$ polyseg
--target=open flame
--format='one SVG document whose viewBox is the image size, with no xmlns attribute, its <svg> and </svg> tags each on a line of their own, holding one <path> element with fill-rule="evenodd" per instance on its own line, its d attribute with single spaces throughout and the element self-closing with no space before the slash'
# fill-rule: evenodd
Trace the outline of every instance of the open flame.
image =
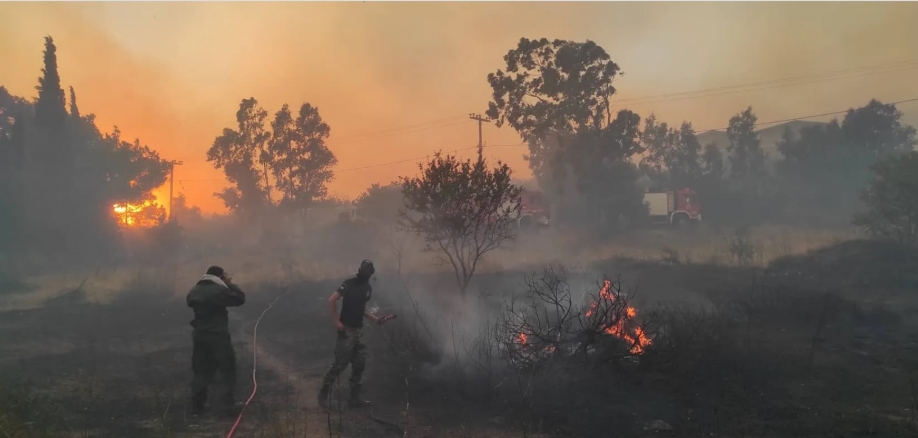
<svg viewBox="0 0 918 438">
<path fill-rule="evenodd" d="M 625 314 L 617 321 L 605 323 L 602 331 L 607 334 L 615 336 L 625 341 L 631 346 L 629 350 L 632 354 L 640 354 L 644 352 L 645 348 L 651 344 L 651 340 L 646 334 L 642 327 L 632 323 L 637 314 L 637 310 L 633 307 L 628 306 L 625 310 Z M 607 300 L 613 303 L 617 297 L 612 291 L 610 280 L 605 280 L 602 288 L 600 291 L 600 299 Z M 586 317 L 591 317 L 595 312 L 599 304 L 598 302 L 592 302 L 586 313 Z"/>
<path fill-rule="evenodd" d="M 641 355 L 647 347 L 651 345 L 652 341 L 643 328 L 635 322 L 638 312 L 634 307 L 628 306 L 623 309 L 617 310 L 608 315 L 609 321 L 601 321 L 598 328 L 601 332 L 607 335 L 614 336 L 628 343 L 630 353 L 634 355 Z M 611 281 L 605 279 L 604 284 L 599 293 L 599 300 L 593 301 L 585 312 L 585 317 L 590 318 L 597 314 L 601 303 L 613 303 L 619 298 L 613 291 Z M 526 351 L 532 346 L 529 341 L 529 334 L 520 331 L 516 336 L 514 342 L 520 346 L 521 350 Z M 540 352 L 553 353 L 556 349 L 556 345 L 547 345 L 540 349 Z"/>
</svg>

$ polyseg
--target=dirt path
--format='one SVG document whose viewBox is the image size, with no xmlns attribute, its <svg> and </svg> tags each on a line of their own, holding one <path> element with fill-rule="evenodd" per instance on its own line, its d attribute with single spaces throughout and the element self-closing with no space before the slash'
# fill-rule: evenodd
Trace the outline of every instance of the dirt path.
<svg viewBox="0 0 918 438">
<path fill-rule="evenodd" d="M 343 385 L 338 392 L 333 390 L 330 411 L 325 411 L 318 406 L 316 398 L 321 386 L 321 378 L 329 364 L 318 360 L 300 364 L 293 364 L 269 351 L 265 340 L 269 333 L 260 331 L 256 347 L 252 334 L 255 322 L 250 322 L 237 332 L 236 338 L 244 341 L 245 355 L 240 355 L 239 360 L 251 361 L 257 347 L 257 366 L 256 377 L 259 382 L 259 391 L 254 398 L 263 400 L 274 398 L 270 392 L 273 388 L 266 386 L 265 372 L 273 373 L 278 379 L 291 387 L 296 399 L 286 402 L 298 407 L 294 415 L 298 419 L 296 437 L 308 438 L 333 437 L 368 437 L 401 436 L 401 432 L 390 425 L 378 423 L 381 419 L 372 414 L 372 410 L 348 412 L 345 405 L 347 386 Z M 385 423 L 393 423 L 393 420 L 385 419 Z M 247 392 L 243 397 L 248 398 L 251 392 Z M 278 425 L 269 425 L 273 428 Z M 252 379 L 248 374 L 247 379 Z"/>
</svg>

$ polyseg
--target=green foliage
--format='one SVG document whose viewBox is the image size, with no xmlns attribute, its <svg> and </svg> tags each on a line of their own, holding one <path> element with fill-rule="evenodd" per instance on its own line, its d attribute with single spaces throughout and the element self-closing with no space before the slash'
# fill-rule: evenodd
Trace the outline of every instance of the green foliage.
<svg viewBox="0 0 918 438">
<path fill-rule="evenodd" d="M 890 156 L 876 163 L 874 167 L 874 177 L 862 194 L 865 210 L 855 215 L 853 223 L 874 237 L 894 240 L 901 243 L 915 244 L 918 239 L 918 152 L 913 151 L 900 156 Z"/>
<path fill-rule="evenodd" d="M 664 123 L 658 123 L 652 113 L 645 121 L 645 127 L 641 135 L 642 140 L 647 153 L 641 162 L 641 169 L 650 175 L 656 181 L 666 181 L 669 189 L 680 189 L 686 187 L 695 187 L 703 172 L 701 158 L 701 147 L 691 123 L 684 122 L 678 130 Z"/>
<path fill-rule="evenodd" d="M 105 134 L 102 138 L 102 147 L 98 152 L 105 170 L 104 177 L 108 183 L 109 191 L 107 199 L 130 203 L 139 203 L 150 198 L 150 193 L 156 188 L 164 184 L 170 167 L 167 161 L 161 158 L 157 152 L 146 145 L 142 145 L 137 138 L 133 143 L 122 140 L 120 131 L 116 126 L 111 134 Z"/>
<path fill-rule="evenodd" d="M 150 198 L 152 190 L 165 182 L 167 165 L 156 152 L 136 140 L 132 143 L 123 141 L 117 128 L 110 134 L 103 135 L 96 126 L 94 115 L 80 116 L 76 105 L 75 92 L 71 87 L 71 115 L 67 114 L 57 68 L 56 49 L 50 36 L 45 45 L 43 75 L 37 88 L 40 95 L 34 104 L 23 98 L 11 95 L 0 86 L 0 209 L 0 251 L 64 252 L 83 256 L 95 253 L 100 256 L 111 254 L 118 238 L 112 211 L 113 204 L 139 203 Z"/>
<path fill-rule="evenodd" d="M 916 143 L 915 129 L 901 123 L 901 113 L 892 105 L 887 105 L 874 100 L 863 107 L 849 110 L 842 122 L 834 120 L 827 124 L 803 128 L 796 137 L 788 129 L 778 147 L 783 159 L 777 164 L 777 173 L 787 186 L 787 195 L 791 200 L 796 214 L 808 214 L 844 218 L 850 217 L 856 205 L 858 192 L 865 187 L 871 176 L 871 166 L 879 159 L 910 151 Z"/>
<path fill-rule="evenodd" d="M 41 128 L 55 131 L 63 127 L 67 114 L 65 107 L 65 97 L 58 72 L 56 53 L 56 47 L 51 36 L 45 36 L 44 65 L 41 71 L 43 75 L 39 79 L 39 85 L 35 86 L 39 94 L 35 107 L 35 123 Z"/>
<path fill-rule="evenodd" d="M 189 206 L 184 193 L 180 193 L 173 199 L 171 217 L 175 219 L 179 223 L 183 224 L 199 222 L 203 219 L 203 215 L 199 207 L 195 206 Z"/>
<path fill-rule="evenodd" d="M 723 155 L 719 148 L 714 144 L 712 143 L 705 146 L 703 154 L 701 158 L 702 166 L 701 173 L 705 179 L 711 179 L 717 181 L 721 180 L 725 174 Z"/>
<path fill-rule="evenodd" d="M 400 212 L 404 207 L 405 203 L 405 199 L 402 193 L 402 185 L 396 181 L 384 186 L 377 183 L 372 184 L 369 188 L 356 199 L 355 203 L 360 217 L 385 223 L 395 223 L 398 219 Z"/>
<path fill-rule="evenodd" d="M 761 147 L 759 138 L 755 130 L 757 118 L 750 107 L 741 113 L 734 116 L 730 119 L 727 131 L 729 142 L 727 149 L 729 153 L 730 165 L 730 178 L 735 182 L 747 185 L 754 184 L 756 180 L 764 176 L 766 172 L 765 163 L 765 155 Z"/>
<path fill-rule="evenodd" d="M 488 116 L 497 120 L 498 126 L 507 123 L 525 138 L 542 138 L 551 131 L 572 132 L 584 127 L 611 122 L 610 99 L 616 90 L 612 83 L 615 77 L 622 74 L 619 67 L 600 46 L 591 41 L 581 43 L 563 40 L 550 41 L 544 38 L 537 40 L 521 38 L 516 49 L 511 50 L 505 55 L 506 73 L 500 70 L 487 76 L 493 91 L 493 99 L 489 104 Z"/>
<path fill-rule="evenodd" d="M 570 147 L 569 162 L 576 181 L 577 190 L 585 199 L 585 208 L 589 216 L 603 226 L 610 226 L 623 219 L 633 223 L 641 220 L 646 214 L 642 192 L 635 183 L 638 176 L 637 167 L 629 160 L 633 155 L 643 151 L 640 139 L 640 116 L 628 110 L 618 111 L 616 118 L 603 129 L 594 128 L 581 130 L 574 139 Z"/>
<path fill-rule="evenodd" d="M 259 106 L 254 98 L 241 100 L 239 109 L 236 114 L 237 130 L 225 128 L 220 136 L 216 138 L 207 153 L 207 160 L 213 163 L 216 169 L 223 169 L 227 179 L 236 187 L 226 189 L 221 193 L 216 194 L 229 210 L 252 212 L 270 199 L 270 189 L 268 185 L 267 150 L 270 134 L 263 128 L 268 113 Z M 257 168 L 260 161 L 264 163 L 261 169 Z"/>
<path fill-rule="evenodd" d="M 269 130 L 266 126 L 267 112 L 259 106 L 254 97 L 242 101 L 236 116 L 237 130 L 227 128 L 216 139 L 207 153 L 207 159 L 218 169 L 222 168 L 228 180 L 236 186 L 216 194 L 230 210 L 251 217 L 264 207 L 278 205 L 294 209 L 304 208 L 327 194 L 326 184 L 334 177 L 331 168 L 338 160 L 325 144 L 330 132 L 329 126 L 323 122 L 317 108 L 305 102 L 300 108 L 296 120 L 286 104 L 277 112 Z M 276 203 L 272 198 L 272 185 L 280 192 L 281 197 Z"/>
<path fill-rule="evenodd" d="M 600 46 L 591 41 L 581 43 L 563 40 L 530 40 L 522 37 L 515 49 L 511 49 L 504 57 L 506 71 L 498 70 L 487 77 L 493 92 L 487 115 L 496 120 L 497 126 L 509 125 L 530 143 L 527 159 L 534 174 L 539 181 L 553 180 L 555 184 L 550 190 L 560 189 L 565 180 L 565 162 L 566 142 L 573 133 L 588 128 L 601 128 L 612 121 L 610 101 L 616 90 L 612 84 L 614 79 L 622 74 L 619 67 Z"/>
<path fill-rule="evenodd" d="M 73 118 L 77 119 L 81 118 L 79 110 L 77 104 L 76 95 L 73 87 L 72 86 L 69 88 L 70 94 L 70 114 Z"/>
<path fill-rule="evenodd" d="M 505 241 L 514 239 L 516 235 L 516 220 L 520 212 L 520 196 L 522 188 L 511 183 L 511 169 L 500 161 L 494 169 L 488 169 L 484 161 L 460 161 L 454 156 L 436 154 L 426 166 L 419 165 L 422 173 L 420 177 L 402 178 L 402 187 L 407 211 L 400 213 L 403 226 L 426 240 L 428 251 L 437 252 L 452 265 L 460 291 L 464 294 L 483 255 L 500 247 Z"/>
<path fill-rule="evenodd" d="M 849 109 L 842 124 L 842 128 L 847 139 L 853 143 L 871 152 L 876 158 L 883 158 L 901 153 L 912 151 L 916 143 L 916 130 L 912 126 L 904 125 L 901 121 L 902 113 L 892 104 L 885 104 L 873 99 L 866 106 L 856 109 Z"/>
<path fill-rule="evenodd" d="M 536 179 L 554 202 L 565 204 L 564 212 L 582 212 L 581 218 L 606 227 L 619 219 L 636 220 L 645 213 L 640 191 L 635 184 L 639 173 L 631 161 L 632 156 L 643 151 L 640 139 L 640 116 L 624 109 L 613 114 L 610 102 L 617 89 L 613 85 L 615 78 L 623 74 L 604 49 L 591 41 L 581 42 L 542 39 L 534 41 L 524 38 L 504 56 L 505 68 L 487 76 L 493 93 L 487 114 L 501 126 L 506 123 L 519 133 L 529 144 L 527 159 Z M 686 132 L 685 140 L 690 143 L 691 139 Z"/>
<path fill-rule="evenodd" d="M 337 159 L 325 144 L 331 129 L 322 119 L 317 108 L 305 102 L 300 108 L 298 117 L 294 120 L 286 103 L 276 115 L 272 127 L 272 140 L 269 148 L 270 156 L 270 165 L 278 189 L 283 195 L 281 205 L 297 208 L 305 208 L 315 200 L 327 196 L 327 184 L 333 177 L 332 167 L 337 163 Z"/>
</svg>

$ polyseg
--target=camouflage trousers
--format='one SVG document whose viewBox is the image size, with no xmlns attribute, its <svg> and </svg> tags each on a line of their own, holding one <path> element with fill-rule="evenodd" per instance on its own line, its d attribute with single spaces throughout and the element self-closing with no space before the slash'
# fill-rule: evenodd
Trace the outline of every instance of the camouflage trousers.
<svg viewBox="0 0 918 438">
<path fill-rule="evenodd" d="M 362 328 L 354 328 L 348 327 L 343 331 L 339 332 L 336 343 L 334 363 L 324 377 L 323 384 L 330 387 L 345 369 L 351 364 L 351 373 L 349 381 L 352 390 L 357 390 L 360 386 L 366 362 L 366 347 L 362 339 Z"/>
<path fill-rule="evenodd" d="M 218 395 L 217 400 L 218 404 L 229 406 L 233 405 L 233 396 L 236 379 L 236 361 L 235 352 L 229 335 L 198 334 L 193 336 L 192 366 L 194 375 L 191 386 L 192 402 L 195 408 L 202 408 L 208 397 L 208 387 L 213 383 L 217 383 Z"/>
</svg>

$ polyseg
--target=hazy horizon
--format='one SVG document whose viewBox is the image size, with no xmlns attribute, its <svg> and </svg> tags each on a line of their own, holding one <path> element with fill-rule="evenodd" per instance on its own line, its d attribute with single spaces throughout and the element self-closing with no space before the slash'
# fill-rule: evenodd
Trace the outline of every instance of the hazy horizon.
<svg viewBox="0 0 918 438">
<path fill-rule="evenodd" d="M 0 69 L 0 84 L 16 95 L 34 98 L 45 34 L 54 37 L 63 87 L 74 86 L 82 113 L 96 113 L 98 127 L 107 132 L 116 124 L 129 140 L 136 137 L 168 159 L 184 160 L 184 165 L 176 168 L 176 191 L 207 212 L 225 212 L 222 202 L 211 194 L 225 186 L 222 173 L 205 160 L 204 153 L 224 127 L 234 127 L 234 115 L 241 98 L 255 97 L 271 116 L 285 103 L 298 107 L 303 101 L 316 105 L 331 128 L 329 147 L 340 159 L 329 193 L 353 198 L 374 182 L 384 183 L 415 171 L 415 162 L 342 171 L 423 156 L 439 149 L 446 151 L 475 146 L 478 126 L 466 114 L 485 111 L 491 94 L 486 75 L 505 66 L 502 57 L 521 37 L 596 41 L 627 74 L 617 83 L 622 106 L 673 124 L 687 119 L 699 130 L 725 127 L 729 117 L 751 105 L 762 122 L 859 107 L 873 98 L 888 102 L 918 97 L 917 67 L 810 80 L 786 86 L 765 86 L 723 94 L 708 92 L 686 98 L 669 94 L 885 65 L 918 58 L 918 5 L 911 3 L 575 3 L 256 3 L 4 3 L 0 5 L 0 57 L 7 68 Z M 521 179 L 529 176 L 522 147 L 486 148 L 486 157 L 507 161 Z M 485 126 L 484 137 L 489 146 L 521 143 L 513 129 Z M 918 126 L 918 104 L 902 105 L 906 123 Z M 168 204 L 168 184 L 156 192 L 162 204 Z M 627 100 L 647 96 L 663 97 L 637 102 Z M 459 156 L 474 157 L 472 148 Z"/>
</svg>

